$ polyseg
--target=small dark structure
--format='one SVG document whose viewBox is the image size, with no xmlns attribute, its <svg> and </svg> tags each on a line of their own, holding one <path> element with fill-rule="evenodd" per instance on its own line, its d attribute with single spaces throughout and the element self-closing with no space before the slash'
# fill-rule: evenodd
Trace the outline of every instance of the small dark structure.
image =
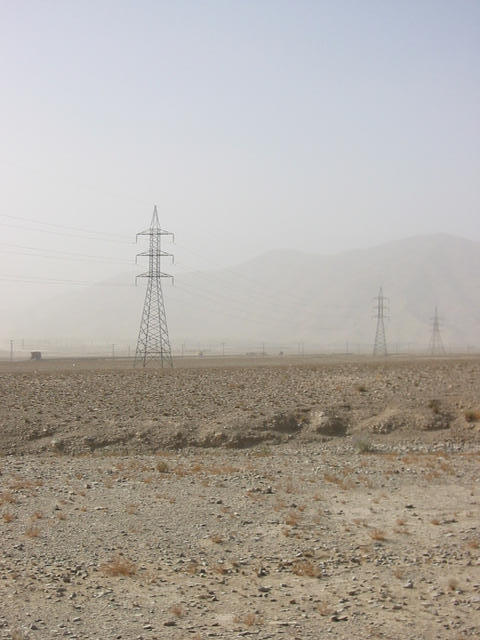
<svg viewBox="0 0 480 640">
<path fill-rule="evenodd" d="M 31 360 L 41 360 L 42 356 L 42 353 L 39 351 L 32 351 L 31 354 Z"/>
</svg>

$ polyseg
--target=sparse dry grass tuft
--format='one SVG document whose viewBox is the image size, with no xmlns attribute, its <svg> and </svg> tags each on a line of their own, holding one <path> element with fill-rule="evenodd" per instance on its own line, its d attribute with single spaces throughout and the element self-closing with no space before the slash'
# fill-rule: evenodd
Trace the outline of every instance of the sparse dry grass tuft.
<svg viewBox="0 0 480 640">
<path fill-rule="evenodd" d="M 405 570 L 401 567 L 395 567 L 395 569 L 393 571 L 393 575 L 398 579 L 403 579 L 405 575 Z"/>
<path fill-rule="evenodd" d="M 296 512 L 292 511 L 287 514 L 287 515 L 285 519 L 285 524 L 286 524 L 293 527 L 298 525 L 300 517 Z"/>
<path fill-rule="evenodd" d="M 15 515 L 10 512 L 7 511 L 2 514 L 2 516 L 3 520 L 7 523 L 11 522 L 15 519 Z"/>
<path fill-rule="evenodd" d="M 174 615 L 179 618 L 185 615 L 185 611 L 181 604 L 175 604 L 170 607 L 170 612 Z"/>
<path fill-rule="evenodd" d="M 198 571 L 199 567 L 199 563 L 195 560 L 191 560 L 185 567 L 186 572 L 191 575 L 195 575 Z"/>
<path fill-rule="evenodd" d="M 121 576 L 132 576 L 136 574 L 136 565 L 131 561 L 124 557 L 120 555 L 116 555 L 108 562 L 100 566 L 100 570 L 107 575 L 112 577 Z"/>
<path fill-rule="evenodd" d="M 0 505 L 5 504 L 17 504 L 17 500 L 15 496 L 10 492 L 9 491 L 5 491 L 5 492 L 0 493 Z"/>
<path fill-rule="evenodd" d="M 454 591 L 459 588 L 459 583 L 458 579 L 452 577 L 448 580 L 447 584 L 448 590 L 453 591 Z"/>
<path fill-rule="evenodd" d="M 316 578 L 321 576 L 321 570 L 312 562 L 308 560 L 304 560 L 296 562 L 292 565 L 292 570 L 294 574 L 299 576 L 314 577 Z"/>
<path fill-rule="evenodd" d="M 212 534 L 210 535 L 210 539 L 213 543 L 217 544 L 221 544 L 223 541 L 223 537 L 218 534 Z"/>
<path fill-rule="evenodd" d="M 326 481 L 336 485 L 343 490 L 349 489 L 353 487 L 353 483 L 351 480 L 347 479 L 340 478 L 340 477 L 330 473 L 325 473 L 324 478 Z"/>
<path fill-rule="evenodd" d="M 32 525 L 29 525 L 25 531 L 25 536 L 29 538 L 34 538 L 38 537 L 40 533 L 40 529 L 39 528 Z"/>
<path fill-rule="evenodd" d="M 318 605 L 317 610 L 320 615 L 324 617 L 332 615 L 334 613 L 334 609 L 328 603 L 324 602 L 323 602 Z"/>
<path fill-rule="evenodd" d="M 248 613 L 241 616 L 236 615 L 234 618 L 234 622 L 237 624 L 242 624 L 249 627 L 253 626 L 259 623 L 259 619 L 257 615 L 253 613 Z"/>
<path fill-rule="evenodd" d="M 464 414 L 465 419 L 468 423 L 479 422 L 480 420 L 480 410 L 466 410 Z"/>
<path fill-rule="evenodd" d="M 387 540 L 385 532 L 379 529 L 374 529 L 369 532 L 370 537 L 374 540 L 377 541 L 385 541 Z"/>
<path fill-rule="evenodd" d="M 156 470 L 160 473 L 167 473 L 169 470 L 168 463 L 163 460 L 159 460 L 155 466 Z"/>
</svg>

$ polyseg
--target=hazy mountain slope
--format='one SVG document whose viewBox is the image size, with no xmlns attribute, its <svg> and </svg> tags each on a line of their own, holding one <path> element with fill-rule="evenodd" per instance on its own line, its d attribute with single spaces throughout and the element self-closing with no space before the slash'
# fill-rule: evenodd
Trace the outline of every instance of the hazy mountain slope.
<svg viewBox="0 0 480 640">
<path fill-rule="evenodd" d="M 381 284 L 390 301 L 390 320 L 387 325 L 387 337 L 390 342 L 422 346 L 429 343 L 431 317 L 436 304 L 444 320 L 443 335 L 445 343 L 461 346 L 480 343 L 480 243 L 443 234 L 410 238 L 364 250 L 359 250 L 328 256 L 311 255 L 289 250 L 272 251 L 231 269 L 178 275 L 173 288 L 167 280 L 164 288 L 171 339 L 176 343 L 249 343 L 253 345 L 304 342 L 309 345 L 372 343 L 375 328 L 373 316 L 374 299 Z M 16 333 L 31 337 L 68 338 L 99 342 L 124 342 L 135 343 L 145 291 L 144 282 L 137 287 L 117 286 L 133 282 L 128 274 L 102 286 L 72 292 L 32 310 L 27 319 L 18 319 Z"/>
</svg>

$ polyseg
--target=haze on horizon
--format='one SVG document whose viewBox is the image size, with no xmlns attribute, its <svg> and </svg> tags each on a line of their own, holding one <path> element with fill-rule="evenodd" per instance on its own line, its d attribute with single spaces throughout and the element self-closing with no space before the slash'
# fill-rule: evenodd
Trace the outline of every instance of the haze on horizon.
<svg viewBox="0 0 480 640">
<path fill-rule="evenodd" d="M 2 314 L 68 289 L 68 285 L 46 281 L 99 282 L 133 267 L 135 233 L 148 226 L 154 202 L 158 204 L 162 224 L 177 235 L 175 273 L 231 265 L 273 249 L 289 248 L 316 254 L 330 254 L 420 234 L 445 233 L 480 241 L 480 146 L 479 115 L 480 5 L 474 1 L 366 2 L 252 2 L 126 2 L 122 0 L 44 2 L 3 0 L 0 10 L 0 123 L 3 144 L 0 149 L 0 294 Z M 84 234 L 75 228 L 113 234 Z"/>
</svg>

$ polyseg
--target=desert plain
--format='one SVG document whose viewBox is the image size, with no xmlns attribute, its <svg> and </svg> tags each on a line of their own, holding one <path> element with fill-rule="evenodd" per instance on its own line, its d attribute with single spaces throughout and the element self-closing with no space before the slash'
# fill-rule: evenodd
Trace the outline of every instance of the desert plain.
<svg viewBox="0 0 480 640">
<path fill-rule="evenodd" d="M 71 360 L 0 363 L 0 638 L 25 639 L 47 638 L 167 640 L 220 638 L 287 639 L 345 638 L 452 639 L 480 638 L 480 357 L 455 358 L 331 358 L 179 359 L 174 369 L 133 369 L 128 361 Z"/>
</svg>

